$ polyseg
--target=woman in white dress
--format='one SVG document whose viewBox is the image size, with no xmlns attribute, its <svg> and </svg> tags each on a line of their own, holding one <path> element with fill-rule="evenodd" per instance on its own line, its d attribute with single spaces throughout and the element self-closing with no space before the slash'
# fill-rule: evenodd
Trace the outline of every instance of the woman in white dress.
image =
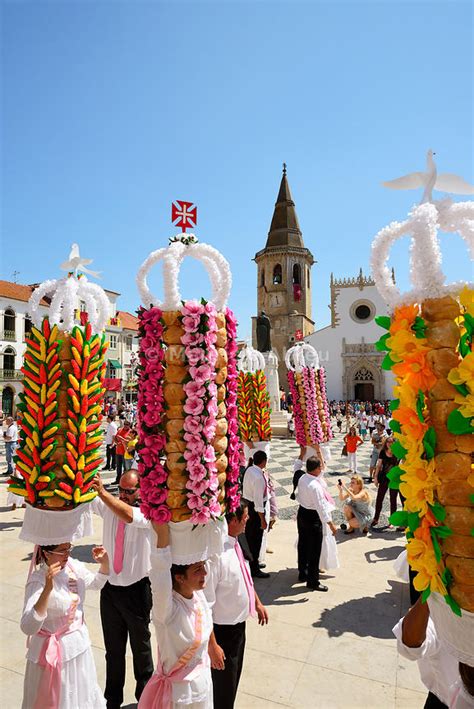
<svg viewBox="0 0 474 709">
<path fill-rule="evenodd" d="M 37 547 L 34 570 L 29 576 L 25 591 L 25 600 L 20 625 L 23 632 L 29 637 L 22 709 L 99 709 L 106 706 L 103 694 L 98 685 L 88 630 L 84 622 L 83 609 L 86 588 L 99 589 L 106 583 L 109 570 L 108 556 L 103 547 L 95 547 L 92 551 L 93 559 L 100 564 L 98 573 L 93 574 L 79 561 L 69 558 L 72 545 L 67 542 L 56 545 Z"/>
<path fill-rule="evenodd" d="M 169 529 L 167 524 L 160 525 L 153 523 L 157 538 L 156 548 L 152 548 L 150 578 L 154 600 L 152 613 L 156 631 L 158 650 L 157 668 L 143 691 L 138 705 L 139 709 L 213 709 L 212 682 L 208 652 L 208 642 L 213 626 L 211 612 L 203 592 L 206 573 L 204 560 L 185 566 L 173 566 L 169 541 Z"/>
</svg>

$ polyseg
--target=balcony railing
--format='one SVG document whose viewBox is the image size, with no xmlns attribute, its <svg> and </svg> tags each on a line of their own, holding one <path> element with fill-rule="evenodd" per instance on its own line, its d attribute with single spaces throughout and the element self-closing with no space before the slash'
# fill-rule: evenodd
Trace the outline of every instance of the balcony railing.
<svg viewBox="0 0 474 709">
<path fill-rule="evenodd" d="M 2 333 L 1 339 L 9 341 L 15 341 L 16 339 L 16 335 L 15 331 L 5 329 Z"/>
<path fill-rule="evenodd" d="M 0 381 L 14 380 L 18 380 L 23 378 L 23 374 L 20 370 L 12 369 L 0 369 Z"/>
</svg>

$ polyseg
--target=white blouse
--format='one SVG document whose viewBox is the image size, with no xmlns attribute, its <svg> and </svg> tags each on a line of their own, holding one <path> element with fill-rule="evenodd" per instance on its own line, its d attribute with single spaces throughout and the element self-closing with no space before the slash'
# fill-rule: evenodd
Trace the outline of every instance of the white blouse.
<svg viewBox="0 0 474 709">
<path fill-rule="evenodd" d="M 27 659 L 32 662 L 37 663 L 41 654 L 41 650 L 46 638 L 37 634 L 42 630 L 53 633 L 63 628 L 66 624 L 71 603 L 71 595 L 69 587 L 69 577 L 66 567 L 53 578 L 53 588 L 49 597 L 47 611 L 44 615 L 40 615 L 34 608 L 44 588 L 45 580 L 46 564 L 42 564 L 29 578 L 26 586 L 24 607 L 20 623 L 21 630 L 27 635 L 31 636 L 27 653 Z M 84 622 L 83 608 L 86 588 L 99 589 L 103 587 L 108 577 L 99 572 L 95 574 L 89 571 L 84 564 L 77 560 L 71 558 L 68 563 L 77 578 L 77 591 L 79 598 L 73 622 L 78 625 L 77 629 L 61 636 L 60 641 L 63 661 L 69 661 L 85 651 L 91 644 L 86 624 Z"/>
<path fill-rule="evenodd" d="M 204 591 L 207 600 L 212 610 L 214 623 L 228 625 L 234 625 L 247 620 L 250 611 L 249 596 L 242 572 L 239 559 L 234 547 L 239 543 L 237 539 L 227 535 L 222 553 L 212 556 L 207 563 L 207 570 L 208 574 Z"/>
<path fill-rule="evenodd" d="M 195 611 L 200 608 L 202 615 L 202 633 L 200 646 L 188 665 L 189 671 L 203 662 L 203 671 L 190 681 L 174 681 L 172 687 L 172 703 L 191 704 L 197 702 L 204 702 L 212 691 L 208 650 L 208 642 L 213 626 L 211 612 L 203 591 L 195 591 L 191 599 L 187 599 L 172 589 L 172 580 L 170 570 L 172 562 L 170 548 L 168 547 L 161 549 L 153 547 L 151 553 L 151 569 L 150 578 L 153 595 L 153 604 L 152 615 L 155 626 L 159 656 L 165 675 L 171 671 L 179 658 L 188 650 L 195 640 Z"/>
</svg>

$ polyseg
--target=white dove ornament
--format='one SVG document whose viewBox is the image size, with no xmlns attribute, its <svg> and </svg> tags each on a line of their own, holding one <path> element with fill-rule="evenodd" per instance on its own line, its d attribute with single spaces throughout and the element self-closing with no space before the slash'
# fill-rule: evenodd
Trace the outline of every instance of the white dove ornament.
<svg viewBox="0 0 474 709">
<path fill-rule="evenodd" d="M 423 202 L 412 209 L 407 220 L 403 222 L 393 222 L 378 233 L 372 243 L 371 265 L 372 273 L 378 290 L 391 309 L 404 303 L 419 302 L 427 298 L 435 298 L 456 292 L 466 284 L 464 282 L 445 284 L 445 276 L 441 267 L 442 260 L 438 232 L 458 232 L 466 242 L 472 259 L 474 256 L 474 202 L 470 201 L 453 203 L 450 199 L 433 202 L 431 195 L 433 188 L 462 194 L 474 193 L 474 188 L 458 176 L 449 174 L 437 175 L 432 151 L 428 151 L 428 168 L 426 173 L 414 173 L 383 184 L 394 189 L 413 189 L 424 186 Z M 388 263 L 391 248 L 394 242 L 406 235 L 411 236 L 410 255 L 410 279 L 413 287 L 411 291 L 402 294 L 394 282 Z"/>
<path fill-rule="evenodd" d="M 85 266 L 91 263 L 91 259 L 81 259 L 78 244 L 73 244 L 69 255 L 69 259 L 61 264 L 61 269 L 69 272 L 67 276 L 61 279 L 43 281 L 33 292 L 29 302 L 30 304 L 32 320 L 36 327 L 40 327 L 44 315 L 39 306 L 42 298 L 48 296 L 51 300 L 48 316 L 51 324 L 56 324 L 60 329 L 70 331 L 78 321 L 76 316 L 80 310 L 81 302 L 83 302 L 88 315 L 88 319 L 94 334 L 100 333 L 106 325 L 110 312 L 110 302 L 105 292 L 99 285 L 89 282 L 83 272 L 98 276 L 96 272 L 88 270 Z"/>
<path fill-rule="evenodd" d="M 383 186 L 391 189 L 402 190 L 407 190 L 424 188 L 424 190 L 420 204 L 422 204 L 433 201 L 432 194 L 433 190 L 454 194 L 465 195 L 474 194 L 474 186 L 465 181 L 463 178 L 451 173 L 444 173 L 438 176 L 434 157 L 435 153 L 430 149 L 427 153 L 427 165 L 426 172 L 414 172 L 390 181 L 381 182 Z"/>
</svg>

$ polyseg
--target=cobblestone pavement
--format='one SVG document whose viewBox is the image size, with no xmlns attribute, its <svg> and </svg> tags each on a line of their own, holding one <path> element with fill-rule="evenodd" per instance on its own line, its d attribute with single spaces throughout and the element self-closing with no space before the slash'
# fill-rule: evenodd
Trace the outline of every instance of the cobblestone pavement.
<svg viewBox="0 0 474 709">
<path fill-rule="evenodd" d="M 247 623 L 247 641 L 244 666 L 235 709 L 278 709 L 282 707 L 325 709 L 380 709 L 422 709 L 427 695 L 419 679 L 417 666 L 398 657 L 391 629 L 408 607 L 408 587 L 394 576 L 393 561 L 403 548 L 403 537 L 395 531 L 384 530 L 366 535 L 337 536 L 340 568 L 322 576 L 330 591 L 322 594 L 308 592 L 304 583 L 299 583 L 296 567 L 296 526 L 293 519 L 297 505 L 289 499 L 294 459 L 298 452 L 293 440 L 275 439 L 272 444 L 270 470 L 275 480 L 280 508 L 280 519 L 268 538 L 272 552 L 265 557 L 270 578 L 256 581 L 257 590 L 269 613 L 270 623 L 263 629 L 251 620 Z M 12 511 L 6 507 L 6 475 L 0 477 L 0 623 L 2 638 L 0 645 L 0 681 L 2 689 L 2 706 L 11 709 L 21 706 L 25 660 L 25 638 L 19 627 L 25 583 L 31 556 L 31 545 L 18 539 L 23 516 L 23 509 Z M 86 599 L 86 616 L 100 687 L 105 685 L 105 657 L 99 610 L 99 592 L 89 590 Z M 346 478 L 346 460 L 339 458 L 343 439 L 337 435 L 332 445 L 333 457 L 326 475 L 332 493 L 340 476 Z M 86 562 L 92 571 L 91 549 L 102 537 L 102 520 L 94 516 L 94 534 L 75 545 L 73 555 Z M 135 708 L 132 660 L 128 650 L 124 708 Z M 367 473 L 370 445 L 365 443 L 360 456 L 360 472 Z M 4 445 L 0 440 L 0 472 L 5 472 Z M 114 480 L 114 472 L 103 472 L 108 484 Z"/>
</svg>

